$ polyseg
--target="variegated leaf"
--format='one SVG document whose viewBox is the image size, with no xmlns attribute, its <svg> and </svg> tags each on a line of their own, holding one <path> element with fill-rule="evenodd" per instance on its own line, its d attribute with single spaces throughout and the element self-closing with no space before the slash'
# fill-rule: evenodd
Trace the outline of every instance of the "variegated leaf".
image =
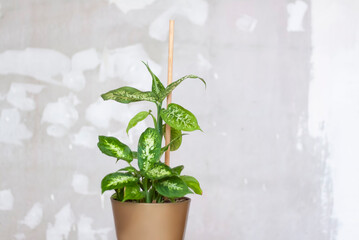
<svg viewBox="0 0 359 240">
<path fill-rule="evenodd" d="M 144 198 L 145 197 L 145 193 L 140 189 L 139 185 L 136 185 L 132 186 L 126 186 L 124 190 L 124 197 L 122 201 L 133 200 L 139 200 Z"/>
<path fill-rule="evenodd" d="M 111 173 L 107 175 L 103 178 L 101 183 L 102 193 L 108 190 L 118 189 L 122 188 L 126 186 L 130 186 L 134 185 L 139 181 L 137 177 L 135 177 L 129 173 L 115 172 L 116 173 Z"/>
<path fill-rule="evenodd" d="M 118 102 L 127 104 L 128 103 L 142 101 L 148 101 L 156 103 L 158 100 L 157 96 L 154 93 L 150 92 L 143 92 L 137 89 L 130 87 L 125 86 L 127 87 L 123 87 L 113 90 L 101 95 L 101 97 L 105 100 L 114 100 Z"/>
<path fill-rule="evenodd" d="M 138 161 L 138 165 L 140 170 L 146 172 L 157 162 L 159 161 L 161 152 L 161 138 L 159 134 L 156 129 L 151 128 L 147 128 L 141 135 L 139 140 L 138 147 L 138 155 L 137 153 Z"/>
<path fill-rule="evenodd" d="M 133 159 L 132 152 L 130 148 L 126 145 L 121 142 L 116 138 L 115 137 L 99 136 L 98 148 L 102 151 L 101 152 L 109 156 L 124 160 L 130 163 Z"/>
<path fill-rule="evenodd" d="M 177 104 L 172 103 L 168 105 L 167 109 L 162 109 L 161 114 L 162 119 L 169 125 L 173 128 L 177 129 L 178 130 L 188 131 L 201 130 L 198 124 L 196 117 L 188 110 Z"/>
<path fill-rule="evenodd" d="M 171 168 L 165 164 L 161 162 L 158 162 L 154 164 L 153 167 L 148 170 L 149 171 L 144 172 L 145 176 L 153 180 L 157 180 L 174 175 Z"/>
<path fill-rule="evenodd" d="M 154 185 L 157 192 L 162 195 L 169 198 L 177 198 L 185 196 L 186 194 L 193 193 L 183 181 L 182 179 L 176 176 L 172 176 L 172 177 L 167 178 L 157 181 Z"/>
<path fill-rule="evenodd" d="M 136 173 L 137 171 L 135 168 L 131 166 L 127 166 L 127 167 L 122 168 L 117 171 L 121 172 L 125 172 Z"/>
<path fill-rule="evenodd" d="M 175 81 L 166 87 L 164 91 L 162 92 L 161 93 L 160 98 L 160 102 L 161 102 L 165 99 L 167 95 L 173 91 L 180 83 L 189 78 L 196 79 L 200 79 L 205 85 L 206 87 L 206 82 L 201 78 L 197 76 L 193 75 L 187 75 Z"/>
<path fill-rule="evenodd" d="M 147 68 L 150 74 L 151 74 L 152 80 L 152 92 L 156 94 L 157 96 L 161 95 L 159 94 L 165 91 L 165 89 L 163 85 L 156 75 L 154 74 L 147 63 L 143 62 Z"/>
<path fill-rule="evenodd" d="M 191 176 L 188 176 L 184 175 L 179 177 L 185 182 L 187 186 L 193 190 L 196 194 L 202 195 L 202 188 L 201 190 L 200 185 L 197 179 Z"/>
</svg>

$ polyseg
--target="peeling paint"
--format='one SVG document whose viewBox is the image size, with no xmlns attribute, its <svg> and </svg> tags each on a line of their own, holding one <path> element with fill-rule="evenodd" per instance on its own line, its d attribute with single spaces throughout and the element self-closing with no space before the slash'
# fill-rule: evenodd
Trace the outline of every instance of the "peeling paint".
<svg viewBox="0 0 359 240">
<path fill-rule="evenodd" d="M 155 19 L 151 24 L 149 28 L 149 33 L 150 37 L 160 41 L 165 41 L 168 36 L 168 23 L 170 19 L 175 19 L 177 15 L 185 17 L 193 23 L 200 26 L 204 25 L 207 19 L 208 15 L 208 3 L 203 0 L 179 0 L 174 2 L 173 1 L 173 6 L 164 12 Z"/>
<path fill-rule="evenodd" d="M 115 78 L 119 78 L 124 81 L 131 84 L 131 86 L 142 89 L 151 89 L 151 78 L 147 70 L 144 65 L 141 61 L 148 62 L 152 70 L 156 75 L 160 75 L 162 67 L 150 59 L 142 44 L 136 44 L 121 48 L 110 50 L 105 49 L 102 55 L 102 60 L 100 68 L 100 81 L 104 81 L 108 79 Z"/>
<path fill-rule="evenodd" d="M 105 203 L 105 198 L 104 194 L 100 194 L 101 206 L 102 209 L 104 209 L 105 204 L 104 201 Z"/>
<path fill-rule="evenodd" d="M 84 75 L 84 71 L 91 70 L 97 68 L 100 62 L 97 51 L 93 48 L 78 52 L 73 55 L 71 59 L 63 53 L 52 49 L 32 48 L 28 48 L 24 50 L 9 50 L 0 54 L 0 74 L 6 75 L 13 74 L 31 77 L 37 80 L 48 83 L 58 85 L 62 85 L 74 91 L 80 91 L 86 86 L 86 80 Z M 56 79 L 62 76 L 62 82 Z"/>
<path fill-rule="evenodd" d="M 33 229 L 35 228 L 41 223 L 43 215 L 43 211 L 41 203 L 36 202 L 28 212 L 24 218 L 24 219 L 20 221 L 20 224 L 23 224 L 27 226 L 31 229 Z"/>
<path fill-rule="evenodd" d="M 88 148 L 95 148 L 98 140 L 98 133 L 96 129 L 94 127 L 90 126 L 82 126 L 79 132 L 71 136 L 71 141 L 74 145 L 81 146 Z"/>
<path fill-rule="evenodd" d="M 1 19 L 3 15 L 2 10 L 2 6 L 0 2 L 0 17 Z"/>
<path fill-rule="evenodd" d="M 8 211 L 13 209 L 14 202 L 14 198 L 12 194 L 11 190 L 7 189 L 5 190 L 1 190 L 0 193 L 0 210 L 4 211 Z"/>
<path fill-rule="evenodd" d="M 124 0 L 108 0 L 109 4 L 115 4 L 117 8 L 119 8 L 122 12 L 126 14 L 127 13 L 130 11 L 135 10 L 142 9 L 151 4 L 156 1 L 154 0 L 130 0 L 132 1 Z"/>
<path fill-rule="evenodd" d="M 290 32 L 301 32 L 305 30 L 303 26 L 303 20 L 306 13 L 308 9 L 308 4 L 305 2 L 301 0 L 297 0 L 293 3 L 288 3 L 287 7 L 287 11 L 289 15 L 288 18 L 287 27 L 287 31 Z"/>
<path fill-rule="evenodd" d="M 73 176 L 72 180 L 72 184 L 71 184 L 75 192 L 79 193 L 80 194 L 87 195 L 92 194 L 96 194 L 94 193 L 90 193 L 88 187 L 89 189 L 89 180 L 88 176 L 79 173 L 75 173 Z"/>
<path fill-rule="evenodd" d="M 324 181 L 332 183 L 330 189 L 333 200 L 333 218 L 337 223 L 337 229 L 333 229 L 337 240 L 359 239 L 359 230 L 358 226 L 359 218 L 359 190 L 358 186 L 359 178 L 359 150 L 358 146 L 359 138 L 359 113 L 358 109 L 359 95 L 359 69 L 358 65 L 359 55 L 356 46 L 356 36 L 359 32 L 358 24 L 359 18 L 357 13 L 358 1 L 333 1 L 318 0 L 311 2 L 312 14 L 312 73 L 313 79 L 310 84 L 308 105 L 308 126 L 310 135 L 321 141 L 329 153 L 321 155 L 328 167 L 326 171 L 327 175 Z M 323 193 L 329 192 L 323 185 Z"/>
<path fill-rule="evenodd" d="M 100 97 L 96 102 L 90 105 L 86 110 L 86 114 L 85 116 L 87 121 L 88 121 L 95 126 L 99 128 L 108 128 L 110 124 L 111 120 L 114 120 L 125 123 L 132 116 L 137 113 L 137 108 L 131 108 L 129 105 L 118 104 L 117 102 L 113 101 L 103 101 Z M 131 111 L 131 109 L 136 109 L 134 110 Z M 120 112 L 122 114 L 117 114 Z"/>
<path fill-rule="evenodd" d="M 63 84 L 70 89 L 74 91 L 79 91 L 83 90 L 86 84 L 86 80 L 84 75 L 84 71 L 96 69 L 99 66 L 100 62 L 99 57 L 96 50 L 94 49 L 88 49 L 74 54 L 71 59 L 71 71 L 68 72 L 63 74 Z"/>
<path fill-rule="evenodd" d="M 212 64 L 210 63 L 208 59 L 205 58 L 202 54 L 198 53 L 197 55 L 198 65 L 202 68 L 207 69 L 205 70 L 210 70 L 212 68 Z"/>
<path fill-rule="evenodd" d="M 85 216 L 81 216 L 77 225 L 77 229 L 78 235 L 77 239 L 80 240 L 98 240 L 96 239 L 107 240 L 107 236 L 110 231 L 112 231 L 112 228 L 103 228 L 96 230 L 93 229 L 92 226 L 94 220 L 91 218 Z"/>
<path fill-rule="evenodd" d="M 20 114 L 18 110 L 14 108 L 10 109 L 4 109 L 1 111 L 0 124 L 0 142 L 14 144 L 21 145 L 23 140 L 30 139 L 32 136 L 32 132 L 24 125 L 26 124 L 21 123 L 21 119 Z"/>
<path fill-rule="evenodd" d="M 78 119 L 78 112 L 75 107 L 79 102 L 78 98 L 72 92 L 68 96 L 62 97 L 57 100 L 57 102 L 49 103 L 46 106 L 43 112 L 41 123 L 48 123 L 52 124 L 47 128 L 47 134 L 54 137 L 60 137 L 64 136 L 67 132 L 75 123 Z"/>
<path fill-rule="evenodd" d="M 24 50 L 9 50 L 4 52 L 0 54 L 0 74 L 6 75 L 9 74 L 14 74 L 31 77 L 44 82 L 53 84 L 58 85 L 62 85 L 59 81 L 54 78 L 60 76 L 70 70 L 70 59 L 65 55 L 57 51 L 50 49 L 32 48 L 28 48 Z"/>
<path fill-rule="evenodd" d="M 75 222 L 75 217 L 70 204 L 66 204 L 55 216 L 55 223 L 53 224 L 49 223 L 46 232 L 46 239 L 49 240 L 60 240 L 67 239 L 71 230 L 71 228 Z"/>
<path fill-rule="evenodd" d="M 14 238 L 17 240 L 22 240 L 26 239 L 26 235 L 23 233 L 18 233 L 14 235 Z"/>
<path fill-rule="evenodd" d="M 43 89 L 44 87 L 43 85 L 33 84 L 16 83 L 12 83 L 10 87 L 10 89 L 6 96 L 6 100 L 12 105 L 17 108 L 24 111 L 31 111 L 35 109 L 36 108 L 35 101 L 31 98 L 27 96 L 28 93 L 32 94 L 36 94 L 40 93 Z"/>
<path fill-rule="evenodd" d="M 249 32 L 253 32 L 257 24 L 258 20 L 256 18 L 246 15 L 241 15 L 236 21 L 236 26 L 240 31 Z"/>
</svg>

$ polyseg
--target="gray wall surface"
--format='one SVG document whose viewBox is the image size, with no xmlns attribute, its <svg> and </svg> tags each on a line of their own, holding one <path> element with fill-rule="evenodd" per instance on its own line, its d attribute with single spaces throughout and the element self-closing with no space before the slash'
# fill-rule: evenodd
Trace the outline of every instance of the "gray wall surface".
<svg viewBox="0 0 359 240">
<path fill-rule="evenodd" d="M 127 137 L 125 130 L 128 120 L 139 111 L 154 107 L 150 104 L 138 103 L 127 105 L 102 101 L 99 96 L 107 91 L 127 84 L 145 91 L 151 87 L 150 77 L 140 60 L 148 61 L 155 73 L 166 84 L 168 19 L 175 19 L 174 80 L 191 73 L 198 75 L 207 80 L 207 89 L 197 80 L 187 80 L 173 93 L 173 101 L 185 107 L 195 114 L 204 133 L 198 131 L 184 137 L 182 147 L 171 155 L 171 165 L 185 165 L 184 173 L 198 177 L 204 192 L 203 196 L 193 196 L 186 236 L 187 240 L 211 239 L 282 240 L 353 240 L 359 238 L 359 231 L 355 227 L 359 220 L 357 176 L 359 153 L 355 144 L 359 135 L 358 121 L 359 33 L 358 3 L 354 0 L 341 1 L 337 0 L 269 0 L 179 0 L 175 1 L 155 0 L 26 0 L 1 0 L 0 8 L 0 239 L 93 240 L 110 240 L 115 238 L 111 206 L 109 200 L 110 192 L 100 196 L 100 182 L 103 176 L 125 165 L 101 154 L 96 145 L 98 135 L 113 135 L 134 149 L 142 130 L 151 125 L 150 121 L 139 124 Z"/>
</svg>

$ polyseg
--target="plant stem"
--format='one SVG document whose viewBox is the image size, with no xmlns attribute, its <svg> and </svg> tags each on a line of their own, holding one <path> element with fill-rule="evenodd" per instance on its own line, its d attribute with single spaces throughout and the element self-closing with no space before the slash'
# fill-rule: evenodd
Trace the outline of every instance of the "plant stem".
<svg viewBox="0 0 359 240">
<path fill-rule="evenodd" d="M 160 114 L 161 110 L 162 104 L 158 104 L 157 107 L 157 129 L 159 133 L 161 138 L 160 137 L 161 147 L 162 145 L 162 133 L 163 135 L 162 130 L 162 119 Z"/>
<path fill-rule="evenodd" d="M 150 203 L 151 202 L 150 195 L 148 189 L 148 181 L 145 177 L 143 180 L 144 189 L 145 193 L 146 203 Z"/>
<path fill-rule="evenodd" d="M 116 194 L 117 196 L 117 200 L 120 201 L 120 197 L 119 193 L 117 189 L 115 189 Z"/>
</svg>

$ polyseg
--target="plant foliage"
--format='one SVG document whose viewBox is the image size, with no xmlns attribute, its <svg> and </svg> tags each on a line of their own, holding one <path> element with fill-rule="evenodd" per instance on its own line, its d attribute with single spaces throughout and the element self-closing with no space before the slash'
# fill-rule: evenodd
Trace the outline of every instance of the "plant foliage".
<svg viewBox="0 0 359 240">
<path fill-rule="evenodd" d="M 174 201 L 175 198 L 179 198 L 191 193 L 202 194 L 199 182 L 193 176 L 182 175 L 183 165 L 172 168 L 164 164 L 161 160 L 161 156 L 169 147 L 172 152 L 176 150 L 181 146 L 183 133 L 197 130 L 201 130 L 195 115 L 188 110 L 177 104 L 173 103 L 169 104 L 167 108 L 162 108 L 162 103 L 168 94 L 174 90 L 178 85 L 186 79 L 199 79 L 206 84 L 202 78 L 194 75 L 189 75 L 182 77 L 165 88 L 159 79 L 152 71 L 146 62 L 144 63 L 150 74 L 152 79 L 152 90 L 144 92 L 134 88 L 126 86 L 108 92 L 101 95 L 104 100 L 113 100 L 121 103 L 128 104 L 133 102 L 146 101 L 152 102 L 156 104 L 157 114 L 157 118 L 153 115 L 151 110 L 139 112 L 129 122 L 126 131 L 127 133 L 140 122 L 151 116 L 153 120 L 154 127 L 146 129 L 139 138 L 137 151 L 133 151 L 125 144 L 116 138 L 111 136 L 99 136 L 98 147 L 102 153 L 115 158 L 116 162 L 120 160 L 127 162 L 128 166 L 124 167 L 113 173 L 106 175 L 101 182 L 102 193 L 108 190 L 115 190 L 114 198 L 119 201 L 131 201 L 151 203 L 154 202 L 162 202 L 167 199 Z M 162 146 L 162 139 L 165 133 L 164 122 L 171 127 L 171 142 L 166 146 Z M 138 170 L 131 163 L 133 159 L 137 159 Z"/>
</svg>

